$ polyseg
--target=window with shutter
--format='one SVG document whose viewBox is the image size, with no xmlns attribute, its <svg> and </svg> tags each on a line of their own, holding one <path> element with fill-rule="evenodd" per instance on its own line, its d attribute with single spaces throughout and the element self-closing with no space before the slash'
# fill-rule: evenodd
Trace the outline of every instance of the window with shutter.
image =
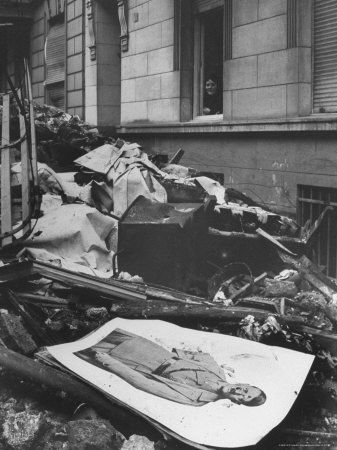
<svg viewBox="0 0 337 450">
<path fill-rule="evenodd" d="M 313 109 L 314 113 L 322 113 L 337 112 L 337 0 L 314 0 L 314 31 L 313 35 L 314 41 L 314 62 L 313 85 Z"/>
<path fill-rule="evenodd" d="M 46 63 L 47 71 L 46 84 L 50 84 L 59 82 L 64 81 L 65 75 L 65 26 L 64 21 L 51 24 L 46 41 Z"/>
</svg>

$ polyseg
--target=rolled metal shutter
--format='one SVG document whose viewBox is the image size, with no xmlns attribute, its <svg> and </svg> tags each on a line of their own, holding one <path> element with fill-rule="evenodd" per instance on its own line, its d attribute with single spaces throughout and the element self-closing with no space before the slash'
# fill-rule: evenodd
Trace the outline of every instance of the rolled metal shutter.
<svg viewBox="0 0 337 450">
<path fill-rule="evenodd" d="M 51 26 L 47 37 L 46 44 L 46 59 L 47 73 L 46 84 L 51 84 L 60 82 L 64 81 L 65 75 L 65 27 L 64 23 L 56 23 Z"/>
<path fill-rule="evenodd" d="M 222 7 L 224 4 L 224 0 L 195 0 L 195 11 L 199 13 L 205 12 L 213 9 L 218 7 Z"/>
<path fill-rule="evenodd" d="M 314 0 L 314 54 L 313 107 L 314 113 L 333 112 L 337 112 L 337 0 Z"/>
</svg>

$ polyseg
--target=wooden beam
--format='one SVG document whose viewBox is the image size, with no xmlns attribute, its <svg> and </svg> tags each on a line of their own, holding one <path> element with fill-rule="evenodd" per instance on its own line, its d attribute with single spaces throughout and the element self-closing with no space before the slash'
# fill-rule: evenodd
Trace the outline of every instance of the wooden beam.
<svg viewBox="0 0 337 450">
<path fill-rule="evenodd" d="M 9 94 L 4 94 L 3 97 L 2 131 L 2 139 L 1 143 L 2 147 L 1 158 L 1 234 L 12 231 L 12 215 L 11 192 L 11 181 L 10 177 L 11 163 L 11 151 L 10 147 L 6 147 L 10 141 L 10 98 Z M 9 236 L 2 239 L 2 246 L 9 245 L 12 241 L 12 237 Z"/>
</svg>

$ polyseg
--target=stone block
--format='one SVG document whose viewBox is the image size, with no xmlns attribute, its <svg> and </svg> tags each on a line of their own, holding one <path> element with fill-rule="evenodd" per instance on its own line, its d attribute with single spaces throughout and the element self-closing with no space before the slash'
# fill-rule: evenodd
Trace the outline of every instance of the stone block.
<svg viewBox="0 0 337 450">
<path fill-rule="evenodd" d="M 67 105 L 70 107 L 77 107 L 82 105 L 83 103 L 83 91 L 81 90 L 75 90 L 77 91 L 72 91 L 68 92 L 67 97 Z"/>
<path fill-rule="evenodd" d="M 161 22 L 174 17 L 174 0 L 149 0 L 149 24 L 158 23 L 156 22 Z"/>
<path fill-rule="evenodd" d="M 233 119 L 250 119 L 282 117 L 286 117 L 286 88 L 285 84 L 280 86 L 265 87 L 237 90 L 239 91 L 233 91 Z"/>
<path fill-rule="evenodd" d="M 40 36 L 34 38 L 31 42 L 31 50 L 32 54 L 45 49 L 44 48 L 45 39 L 44 35 L 40 35 Z"/>
<path fill-rule="evenodd" d="M 75 0 L 74 4 L 75 8 L 75 17 L 78 17 L 83 15 L 83 1 L 81 0 Z"/>
<path fill-rule="evenodd" d="M 81 34 L 83 29 L 82 22 L 82 17 L 78 17 L 70 21 L 68 21 L 67 26 L 67 38 L 70 38 L 75 36 Z"/>
<path fill-rule="evenodd" d="M 100 23 L 98 27 L 97 25 L 96 38 L 96 45 L 103 44 L 113 44 L 115 43 L 116 35 L 115 31 L 113 28 L 111 23 Z"/>
<path fill-rule="evenodd" d="M 299 82 L 310 83 L 311 83 L 312 77 L 312 53 L 311 48 L 301 47 L 298 48 L 299 56 Z"/>
<path fill-rule="evenodd" d="M 141 102 L 123 103 L 121 105 L 121 123 L 125 123 L 139 121 L 148 121 L 147 104 L 146 100 Z"/>
<path fill-rule="evenodd" d="M 298 82 L 298 48 L 292 48 L 290 49 L 258 55 L 258 86 L 265 86 L 283 84 Z"/>
<path fill-rule="evenodd" d="M 160 75 L 161 79 L 161 95 L 160 93 L 161 98 L 168 98 L 179 97 L 180 95 L 180 73 L 177 71 L 173 71 L 175 72 L 171 72 L 165 73 Z"/>
<path fill-rule="evenodd" d="M 121 73 L 120 64 L 118 60 L 118 64 L 100 64 L 97 69 L 98 71 L 97 77 L 99 85 L 103 84 L 104 85 L 113 85 L 120 84 L 120 75 Z"/>
<path fill-rule="evenodd" d="M 68 91 L 76 90 L 75 89 L 75 75 L 73 74 L 67 76 L 67 87 Z"/>
<path fill-rule="evenodd" d="M 148 102 L 148 119 L 152 122 L 174 122 L 180 120 L 180 99 L 161 99 L 159 100 L 153 100 Z"/>
<path fill-rule="evenodd" d="M 32 83 L 40 82 L 45 80 L 45 74 L 44 67 L 42 66 L 36 68 L 32 68 Z"/>
<path fill-rule="evenodd" d="M 120 124 L 120 105 L 112 105 L 108 106 L 100 105 L 98 107 L 98 116 L 97 125 L 100 126 L 108 127 L 115 126 Z"/>
<path fill-rule="evenodd" d="M 82 54 L 77 54 L 67 58 L 67 68 L 68 74 L 70 74 L 76 72 L 77 72 L 82 69 L 83 64 L 82 63 Z"/>
<path fill-rule="evenodd" d="M 237 0 L 233 2 L 233 26 L 235 27 L 256 21 L 258 16 L 258 0 Z"/>
<path fill-rule="evenodd" d="M 77 36 L 74 39 L 74 49 L 75 53 L 81 53 L 83 50 L 83 38 L 82 34 Z"/>
<path fill-rule="evenodd" d="M 141 53 L 152 50 L 157 49 L 161 47 L 162 39 L 162 31 L 161 22 L 141 29 L 134 32 L 134 37 L 136 44 L 136 53 Z"/>
<path fill-rule="evenodd" d="M 286 93 L 287 93 L 287 109 L 286 113 L 287 117 L 294 117 L 298 116 L 299 93 L 299 84 L 297 83 L 295 84 L 288 84 Z"/>
<path fill-rule="evenodd" d="M 77 89 L 84 89 L 85 86 L 83 84 L 83 75 L 82 70 L 81 72 L 75 73 L 74 78 L 75 76 L 74 84 L 74 88 Z"/>
<path fill-rule="evenodd" d="M 119 63 L 120 60 L 118 55 L 120 52 L 120 48 L 115 45 L 107 44 L 99 44 L 96 49 L 97 55 L 97 59 L 98 65 L 103 64 L 111 64 L 115 61 Z"/>
<path fill-rule="evenodd" d="M 75 38 L 71 38 L 67 40 L 67 56 L 71 56 L 75 54 Z"/>
<path fill-rule="evenodd" d="M 44 34 L 44 17 L 43 17 L 34 22 L 32 28 L 32 37 L 36 37 Z"/>
<path fill-rule="evenodd" d="M 298 46 L 302 46 L 311 47 L 312 35 L 312 0 L 298 0 L 298 9 L 299 13 L 298 22 Z"/>
<path fill-rule="evenodd" d="M 98 105 L 107 106 L 119 106 L 120 104 L 121 99 L 120 86 L 99 86 L 98 89 Z"/>
<path fill-rule="evenodd" d="M 32 337 L 27 331 L 22 322 L 20 317 L 15 315 L 6 313 L 2 313 L 0 316 L 0 338 L 7 347 L 12 350 L 17 351 L 26 355 L 32 353 L 37 350 L 37 346 Z"/>
<path fill-rule="evenodd" d="M 135 79 L 132 79 L 128 80 L 122 80 L 121 85 L 121 99 L 122 103 L 129 102 L 134 102 L 136 98 L 135 93 L 135 89 L 136 83 Z"/>
<path fill-rule="evenodd" d="M 136 7 L 141 5 L 145 3 L 148 3 L 149 0 L 129 0 L 128 2 L 128 6 L 129 10 Z"/>
<path fill-rule="evenodd" d="M 130 31 L 134 31 L 143 28 L 147 27 L 149 24 L 149 4 L 148 2 L 140 5 L 129 11 L 129 25 Z"/>
<path fill-rule="evenodd" d="M 161 80 L 160 75 L 153 75 L 151 76 L 142 77 L 136 79 L 135 89 L 136 101 L 159 99 L 161 94 Z"/>
<path fill-rule="evenodd" d="M 233 94 L 232 91 L 224 91 L 223 96 L 223 119 L 228 121 L 232 120 L 232 98 Z"/>
<path fill-rule="evenodd" d="M 169 46 L 164 48 L 152 51 L 148 53 L 148 74 L 153 74 L 160 73 L 169 72 L 173 71 L 173 46 Z"/>
<path fill-rule="evenodd" d="M 145 54 L 127 56 L 122 58 L 121 78 L 126 79 L 144 76 L 148 75 L 148 54 L 144 53 Z M 158 50 L 155 51 L 158 52 Z"/>
<path fill-rule="evenodd" d="M 67 20 L 70 21 L 74 19 L 75 17 L 75 4 L 74 2 L 67 4 Z"/>
<path fill-rule="evenodd" d="M 285 49 L 287 48 L 287 25 L 286 14 L 268 19 L 241 26 L 233 29 L 233 58 L 236 58 L 264 53 Z"/>
<path fill-rule="evenodd" d="M 97 84 L 98 78 L 97 71 L 97 67 L 95 64 L 91 65 L 86 64 L 85 69 L 85 80 L 86 86 L 94 86 Z"/>
<path fill-rule="evenodd" d="M 257 87 L 257 73 L 258 69 L 257 60 L 257 56 L 250 56 L 248 57 L 244 57 L 242 58 L 229 60 L 224 62 L 223 74 L 224 76 L 224 90 L 232 90 L 253 87 Z"/>
<path fill-rule="evenodd" d="M 298 114 L 301 116 L 306 116 L 312 114 L 312 92 L 311 83 L 300 83 L 299 86 L 299 99 Z"/>
<path fill-rule="evenodd" d="M 85 120 L 89 123 L 94 124 L 92 125 L 97 125 L 97 106 L 95 105 L 85 106 Z"/>
<path fill-rule="evenodd" d="M 162 22 L 162 47 L 170 46 L 174 44 L 174 20 L 173 18 Z"/>
<path fill-rule="evenodd" d="M 286 14 L 287 10 L 287 0 L 259 0 L 258 15 L 258 19 L 261 20 L 275 16 L 283 14 Z"/>
<path fill-rule="evenodd" d="M 85 103 L 86 107 L 91 106 L 97 105 L 97 86 L 86 86 L 85 93 Z"/>
<path fill-rule="evenodd" d="M 42 51 L 40 51 L 33 54 L 32 55 L 31 61 L 32 67 L 44 66 L 44 52 Z"/>
</svg>

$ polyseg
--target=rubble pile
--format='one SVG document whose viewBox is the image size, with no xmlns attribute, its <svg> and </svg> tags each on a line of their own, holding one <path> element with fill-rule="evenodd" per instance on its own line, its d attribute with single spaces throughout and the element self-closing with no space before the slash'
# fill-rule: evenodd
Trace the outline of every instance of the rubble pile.
<svg viewBox="0 0 337 450">
<path fill-rule="evenodd" d="M 146 153 L 138 144 L 99 135 L 97 129 L 55 108 L 35 105 L 35 122 L 40 149 L 39 184 L 43 196 L 40 215 L 29 238 L 21 245 L 2 250 L 0 273 L 0 395 L 1 449 L 172 449 L 185 447 L 173 439 L 165 442 L 161 434 L 138 416 L 112 402 L 59 368 L 41 364 L 51 364 L 43 347 L 77 340 L 117 317 L 127 319 L 158 319 L 192 329 L 234 336 L 272 346 L 278 346 L 315 355 L 315 362 L 293 409 L 281 427 L 262 441 L 258 448 L 276 448 L 279 442 L 295 445 L 323 445 L 337 436 L 337 283 L 325 275 L 305 254 L 313 234 L 319 232 L 317 224 L 309 229 L 300 226 L 293 220 L 269 210 L 240 192 L 190 168 L 178 164 L 183 152 L 179 151 L 171 160 Z M 21 183 L 21 165 L 13 163 L 11 176 L 13 185 Z"/>
</svg>

